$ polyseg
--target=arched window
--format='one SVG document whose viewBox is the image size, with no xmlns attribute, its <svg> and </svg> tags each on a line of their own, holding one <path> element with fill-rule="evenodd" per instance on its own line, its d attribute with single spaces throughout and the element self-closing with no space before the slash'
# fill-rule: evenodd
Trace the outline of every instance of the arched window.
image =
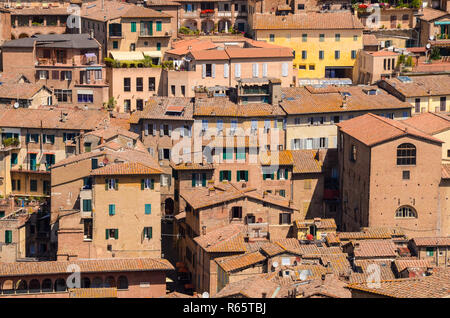
<svg viewBox="0 0 450 318">
<path fill-rule="evenodd" d="M 84 277 L 81 281 L 81 287 L 84 288 L 90 288 L 91 284 L 90 279 L 86 277 Z"/>
<path fill-rule="evenodd" d="M 102 278 L 99 277 L 95 277 L 92 282 L 92 288 L 99 288 L 103 287 L 103 282 Z"/>
<path fill-rule="evenodd" d="M 417 218 L 417 215 L 416 210 L 409 206 L 402 206 L 396 210 L 395 217 L 398 218 Z"/>
<path fill-rule="evenodd" d="M 110 276 L 105 279 L 104 287 L 108 288 L 109 287 L 116 287 L 116 285 L 114 277 Z"/>
<path fill-rule="evenodd" d="M 39 280 L 35 279 L 34 279 L 30 281 L 29 286 L 29 292 L 32 293 L 39 293 L 40 291 L 40 284 Z"/>
<path fill-rule="evenodd" d="M 126 277 L 124 276 L 120 276 L 118 279 L 117 289 L 128 289 L 128 281 Z"/>
<path fill-rule="evenodd" d="M 45 279 L 44 281 L 43 279 L 42 286 L 42 292 L 51 292 L 53 291 L 53 287 L 52 280 L 50 279 Z"/>
<path fill-rule="evenodd" d="M 12 280 L 7 280 L 3 282 L 2 287 L 2 293 L 5 294 L 12 294 L 14 293 L 14 289 L 13 282 Z"/>
<path fill-rule="evenodd" d="M 56 292 L 61 291 L 66 291 L 67 288 L 65 280 L 60 278 L 55 281 L 55 290 Z"/>
<path fill-rule="evenodd" d="M 397 165 L 415 165 L 416 163 L 416 147 L 412 144 L 408 143 L 404 143 L 404 144 L 399 145 L 397 149 Z"/>
<path fill-rule="evenodd" d="M 23 280 L 19 280 L 16 284 L 16 293 L 27 293 L 28 285 L 27 287 L 27 282 Z"/>
</svg>

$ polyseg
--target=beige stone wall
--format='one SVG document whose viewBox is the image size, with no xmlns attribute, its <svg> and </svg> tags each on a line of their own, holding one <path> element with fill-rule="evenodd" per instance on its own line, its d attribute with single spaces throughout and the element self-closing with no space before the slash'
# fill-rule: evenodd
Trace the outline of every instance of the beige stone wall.
<svg viewBox="0 0 450 318">
<path fill-rule="evenodd" d="M 159 175 L 149 175 L 147 176 L 108 176 L 119 180 L 118 190 L 105 190 L 105 177 L 99 176 L 95 178 L 95 183 L 93 187 L 93 220 L 94 224 L 93 233 L 93 241 L 99 257 L 112 257 L 111 252 L 107 252 L 107 245 L 112 245 L 112 253 L 117 257 L 160 257 L 161 253 L 161 243 L 160 239 L 161 235 L 161 205 Z M 149 178 L 154 179 L 155 190 L 146 189 L 141 191 L 141 178 Z M 119 229 L 119 235 L 118 240 L 111 238 L 107 240 L 105 234 L 105 229 Z M 143 239 L 143 231 L 144 227 L 152 227 L 152 239 Z M 108 214 L 109 204 L 115 204 L 115 215 L 111 216 Z M 151 204 L 151 214 L 145 215 L 145 204 Z"/>
</svg>

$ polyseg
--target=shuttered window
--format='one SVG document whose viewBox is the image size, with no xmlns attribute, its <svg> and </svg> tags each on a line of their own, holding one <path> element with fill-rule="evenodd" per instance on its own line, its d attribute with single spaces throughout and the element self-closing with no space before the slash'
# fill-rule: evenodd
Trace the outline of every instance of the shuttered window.
<svg viewBox="0 0 450 318">
<path fill-rule="evenodd" d="M 10 230 L 6 230 L 5 233 L 5 243 L 8 244 L 12 243 L 12 231 Z"/>
<path fill-rule="evenodd" d="M 230 64 L 226 63 L 224 65 L 224 78 L 228 78 L 229 76 L 229 65 Z"/>
<path fill-rule="evenodd" d="M 150 215 L 151 213 L 151 204 L 145 204 L 145 213 L 146 215 Z"/>
<path fill-rule="evenodd" d="M 240 78 L 241 76 L 241 64 L 235 64 L 235 76 L 236 78 Z"/>
<path fill-rule="evenodd" d="M 115 204 L 109 204 L 109 215 L 111 216 L 115 215 Z"/>
<path fill-rule="evenodd" d="M 282 75 L 283 77 L 287 77 L 288 75 L 288 63 L 284 62 L 283 64 L 282 62 Z"/>
</svg>

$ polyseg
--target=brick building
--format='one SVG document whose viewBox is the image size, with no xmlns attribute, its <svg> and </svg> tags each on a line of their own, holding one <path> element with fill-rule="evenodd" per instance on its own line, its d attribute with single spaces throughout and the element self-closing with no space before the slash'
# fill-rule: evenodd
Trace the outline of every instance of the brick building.
<svg viewBox="0 0 450 318">
<path fill-rule="evenodd" d="M 340 186 L 342 205 L 342 213 L 338 221 L 341 229 L 345 231 L 355 231 L 362 227 L 398 227 L 411 237 L 441 235 L 448 230 L 442 226 L 448 216 L 444 215 L 446 200 L 440 197 L 442 141 L 400 122 L 381 117 L 371 114 L 367 114 L 342 123 L 338 124 L 338 141 Z"/>
</svg>

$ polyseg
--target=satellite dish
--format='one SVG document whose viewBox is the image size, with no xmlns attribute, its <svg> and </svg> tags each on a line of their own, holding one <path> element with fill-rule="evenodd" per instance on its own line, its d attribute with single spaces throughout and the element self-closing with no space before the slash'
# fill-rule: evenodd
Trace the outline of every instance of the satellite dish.
<svg viewBox="0 0 450 318">
<path fill-rule="evenodd" d="M 202 298 L 209 298 L 209 296 L 210 296 L 208 292 L 204 292 L 202 295 Z"/>
<path fill-rule="evenodd" d="M 430 49 L 431 48 L 431 44 L 429 43 L 426 44 L 426 49 Z"/>
<path fill-rule="evenodd" d="M 278 262 L 274 261 L 276 262 L 273 262 L 272 266 L 275 268 L 278 267 Z"/>
<path fill-rule="evenodd" d="M 15 102 L 13 106 L 15 109 L 19 108 L 19 103 L 17 102 Z"/>
</svg>

